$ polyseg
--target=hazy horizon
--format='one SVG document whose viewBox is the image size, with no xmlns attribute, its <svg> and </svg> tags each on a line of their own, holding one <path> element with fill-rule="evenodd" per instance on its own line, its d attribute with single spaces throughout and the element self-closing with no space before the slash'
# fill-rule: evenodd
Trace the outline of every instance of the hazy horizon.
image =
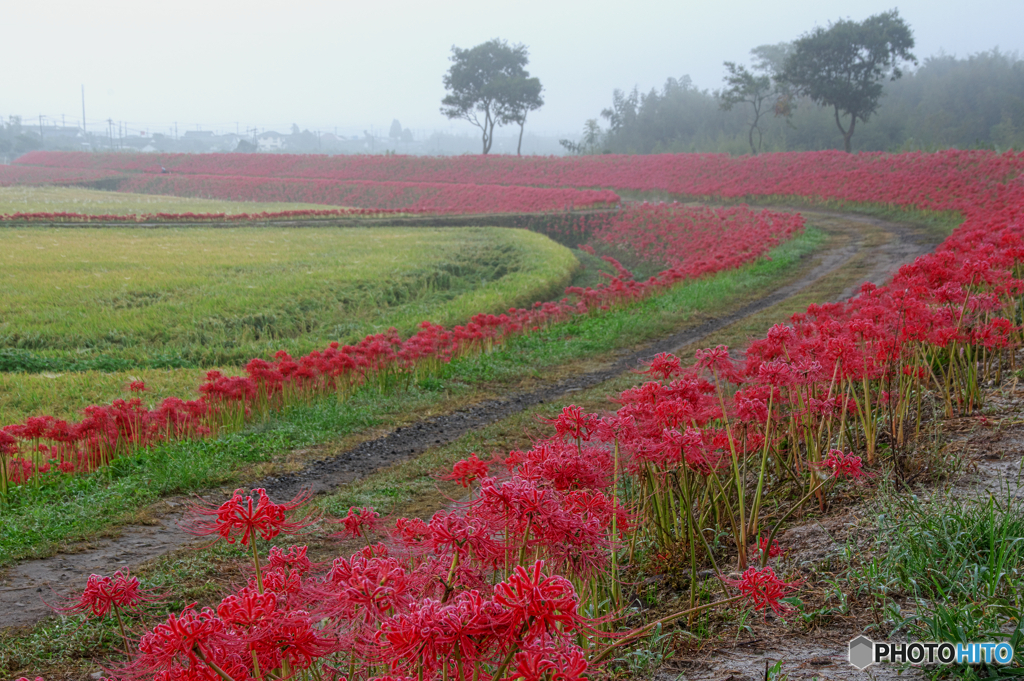
<svg viewBox="0 0 1024 681">
<path fill-rule="evenodd" d="M 748 63 L 751 47 L 793 40 L 816 26 L 843 18 L 859 20 L 895 7 L 890 1 L 866 0 L 851 14 L 840 14 L 823 3 L 799 0 L 769 9 L 748 0 L 715 7 L 688 2 L 670 8 L 648 0 L 633 4 L 625 16 L 619 3 L 522 3 L 513 10 L 455 2 L 440 8 L 404 0 L 374 7 L 322 2 L 296 2 L 283 12 L 270 2 L 180 2 L 174 9 L 117 2 L 71 3 L 62 0 L 47 5 L 45 12 L 25 4 L 7 8 L 7 25 L 15 28 L 0 46 L 0 56 L 7 66 L 0 90 L 0 116 L 20 115 L 33 125 L 41 114 L 46 124 L 79 125 L 82 116 L 81 87 L 85 88 L 86 118 L 90 131 L 106 131 L 106 119 L 125 123 L 132 134 L 202 129 L 243 133 L 253 127 L 287 133 L 293 123 L 301 128 L 350 135 L 372 129 L 385 137 L 392 119 L 421 134 L 439 131 L 471 135 L 476 129 L 464 122 L 448 121 L 439 110 L 452 45 L 467 48 L 495 37 L 529 46 L 529 71 L 544 84 L 545 106 L 529 117 L 525 130 L 536 135 L 572 135 L 610 103 L 613 88 L 659 89 L 668 77 L 690 76 L 697 88 L 711 90 L 721 87 L 725 60 Z M 1024 2 L 984 0 L 968 5 L 946 1 L 911 0 L 895 5 L 914 32 L 918 60 L 944 53 L 961 57 L 997 48 L 1004 52 L 1017 52 L 1024 18 Z"/>
</svg>

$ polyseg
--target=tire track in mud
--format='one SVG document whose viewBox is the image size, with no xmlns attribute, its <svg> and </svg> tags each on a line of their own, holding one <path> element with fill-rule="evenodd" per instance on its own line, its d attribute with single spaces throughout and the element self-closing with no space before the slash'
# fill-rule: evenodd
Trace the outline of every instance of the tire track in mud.
<svg viewBox="0 0 1024 681">
<path fill-rule="evenodd" d="M 829 276 L 859 257 L 870 264 L 858 280 L 882 284 L 903 264 L 933 249 L 941 239 L 915 228 L 864 216 L 801 210 L 811 223 L 824 221 L 825 232 L 846 237 L 846 243 L 810 257 L 819 259 L 816 265 L 802 277 L 755 300 L 728 315 L 703 321 L 634 351 L 624 351 L 611 365 L 501 399 L 490 400 L 404 427 L 329 458 L 313 461 L 296 473 L 266 478 L 251 487 L 265 487 L 274 499 L 289 499 L 305 487 L 322 494 L 437 446 L 448 444 L 465 434 L 515 414 L 534 405 L 543 404 L 592 387 L 632 369 L 661 352 L 675 352 L 792 297 Z M 82 546 L 80 551 L 22 562 L 0 573 L 0 629 L 33 625 L 53 613 L 43 600 L 52 604 L 62 595 L 82 589 L 89 574 L 96 572 L 108 574 L 121 567 L 138 564 L 180 548 L 196 539 L 177 527 L 180 514 L 172 513 L 159 518 L 154 525 L 133 525 L 120 528 L 117 538 L 101 538 Z M 890 237 L 877 245 L 866 245 L 865 231 L 879 230 Z M 847 289 L 839 299 L 849 298 L 857 288 Z"/>
</svg>

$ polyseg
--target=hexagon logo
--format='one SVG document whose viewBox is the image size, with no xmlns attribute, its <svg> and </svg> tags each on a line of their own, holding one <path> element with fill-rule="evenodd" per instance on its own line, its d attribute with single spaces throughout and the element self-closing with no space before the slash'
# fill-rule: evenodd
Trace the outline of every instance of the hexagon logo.
<svg viewBox="0 0 1024 681">
<path fill-rule="evenodd" d="M 859 670 L 864 670 L 874 662 L 873 658 L 874 642 L 865 636 L 861 635 L 849 642 L 849 660 L 850 664 Z"/>
</svg>

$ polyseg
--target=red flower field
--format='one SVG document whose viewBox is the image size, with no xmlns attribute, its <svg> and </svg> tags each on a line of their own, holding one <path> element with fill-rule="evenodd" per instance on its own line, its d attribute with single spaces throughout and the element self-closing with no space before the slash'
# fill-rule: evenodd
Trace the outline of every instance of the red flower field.
<svg viewBox="0 0 1024 681">
<path fill-rule="evenodd" d="M 585 192 L 594 187 L 708 197 L 796 197 L 818 201 L 862 202 L 959 213 L 964 222 L 936 251 L 902 268 L 885 287 L 867 284 L 848 302 L 812 306 L 753 342 L 739 360 L 723 347 L 699 350 L 690 369 L 670 354 L 654 358 L 643 383 L 620 393 L 616 412 L 598 416 L 570 405 L 551 421 L 552 436 L 492 462 L 469 457 L 444 474 L 473 490 L 469 500 L 430 518 L 379 519 L 374 509 L 353 509 L 340 523 L 367 546 L 328 565 L 312 565 L 301 546 L 273 550 L 262 566 L 254 545 L 285 529 L 297 532 L 316 517 L 288 515 L 298 503 L 274 505 L 262 490 L 240 491 L 225 507 L 193 509 L 196 532 L 253 542 L 252 578 L 213 609 L 186 608 L 140 637 L 121 672 L 125 678 L 285 678 L 308 671 L 308 678 L 387 679 L 578 679 L 650 628 L 608 635 L 608 622 L 623 609 L 619 560 L 639 537 L 656 548 L 689 547 L 691 588 L 699 581 L 695 556 L 709 522 L 728 540 L 739 579 L 718 577 L 724 597 L 665 617 L 657 625 L 711 607 L 744 601 L 756 610 L 785 612 L 783 598 L 801 586 L 780 577 L 770 563 L 786 550 L 773 541 L 786 516 L 765 506 L 774 485 L 787 485 L 787 508 L 828 504 L 840 484 L 861 484 L 877 470 L 880 442 L 900 449 L 923 420 L 922 395 L 934 395 L 948 416 L 971 414 L 980 403 L 982 383 L 1008 366 L 1023 337 L 1019 314 L 1024 286 L 1024 154 L 950 151 L 933 154 L 773 154 L 745 158 L 705 155 L 517 159 L 502 157 L 427 158 L 243 156 L 139 156 L 33 153 L 18 163 L 59 173 L 117 172 L 144 189 L 151 182 L 234 186 L 315 187 L 321 182 L 371 203 L 402 200 L 439 212 L 461 212 L 477 200 L 459 196 L 480 186 L 509 210 L 556 210 L 524 190 Z M 138 399 L 91 408 L 77 425 L 42 416 L 0 429 L 3 487 L 52 474 L 51 465 L 72 475 L 164 438 L 214 435 L 296 400 L 337 393 L 491 347 L 508 336 L 652 295 L 676 282 L 748 263 L 803 227 L 799 216 L 747 208 L 695 208 L 670 204 L 640 204 L 585 217 L 562 215 L 549 230 L 611 244 L 666 267 L 657 277 L 637 283 L 623 266 L 600 288 L 569 290 L 569 297 L 446 329 L 427 322 L 408 340 L 388 332 L 297 358 L 252 359 L 243 377 L 209 373 L 200 399 L 145 410 Z M 171 179 L 150 173 L 154 163 L 172 169 Z"/>
</svg>

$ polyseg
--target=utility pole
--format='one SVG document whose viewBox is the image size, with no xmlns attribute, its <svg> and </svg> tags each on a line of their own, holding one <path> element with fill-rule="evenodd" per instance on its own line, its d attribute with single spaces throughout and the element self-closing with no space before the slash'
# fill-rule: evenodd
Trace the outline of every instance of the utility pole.
<svg viewBox="0 0 1024 681">
<path fill-rule="evenodd" d="M 112 151 L 114 148 L 112 133 L 113 122 L 111 118 L 108 118 L 108 137 L 110 150 Z"/>
<path fill-rule="evenodd" d="M 87 133 L 86 120 L 86 115 L 84 93 L 84 83 L 81 86 L 82 112 L 82 123 L 83 133 Z"/>
<path fill-rule="evenodd" d="M 41 144 L 43 144 L 44 138 L 43 127 L 42 120 L 44 116 L 40 114 L 39 119 L 39 124 L 40 136 Z"/>
<path fill-rule="evenodd" d="M 178 134 L 177 123 L 175 120 L 174 125 L 174 135 L 176 142 L 178 138 Z"/>
</svg>

